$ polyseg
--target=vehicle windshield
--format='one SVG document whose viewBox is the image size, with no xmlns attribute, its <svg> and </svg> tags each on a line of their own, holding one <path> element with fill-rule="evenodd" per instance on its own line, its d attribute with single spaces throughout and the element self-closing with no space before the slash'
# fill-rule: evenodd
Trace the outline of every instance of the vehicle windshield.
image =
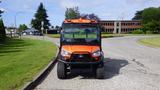
<svg viewBox="0 0 160 90">
<path fill-rule="evenodd" d="M 62 33 L 62 39 L 63 43 L 76 44 L 98 44 L 99 42 L 99 35 L 98 31 L 99 32 L 98 28 L 94 26 L 93 28 L 93 26 L 83 25 L 73 25 L 71 26 L 70 26 L 63 28 Z"/>
</svg>

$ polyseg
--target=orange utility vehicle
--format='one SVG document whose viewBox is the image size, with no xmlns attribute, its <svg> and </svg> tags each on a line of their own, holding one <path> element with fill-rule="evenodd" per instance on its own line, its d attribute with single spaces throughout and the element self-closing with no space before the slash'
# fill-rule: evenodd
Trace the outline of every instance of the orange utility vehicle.
<svg viewBox="0 0 160 90">
<path fill-rule="evenodd" d="M 68 73 L 74 68 L 83 68 L 81 69 L 90 68 L 96 75 L 96 77 L 100 79 L 104 77 L 104 71 L 103 54 L 101 46 L 101 31 L 97 21 L 93 20 L 84 19 L 80 18 L 81 19 L 73 19 L 65 20 L 62 25 L 61 35 L 60 42 L 60 53 L 58 59 L 57 71 L 57 75 L 59 79 L 65 79 Z"/>
</svg>

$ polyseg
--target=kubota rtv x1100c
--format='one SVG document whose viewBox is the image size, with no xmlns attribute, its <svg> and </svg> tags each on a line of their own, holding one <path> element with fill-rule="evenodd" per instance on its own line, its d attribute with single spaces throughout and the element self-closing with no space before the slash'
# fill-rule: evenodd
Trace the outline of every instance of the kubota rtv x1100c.
<svg viewBox="0 0 160 90">
<path fill-rule="evenodd" d="M 65 79 L 67 75 L 67 73 L 71 71 L 71 69 L 79 67 L 85 69 L 86 67 L 90 67 L 93 72 L 95 72 L 97 78 L 103 78 L 104 76 L 104 67 L 103 58 L 103 54 L 101 46 L 101 31 L 99 27 L 98 22 L 94 20 L 83 19 L 79 18 L 81 19 L 75 19 L 65 20 L 62 25 L 61 35 L 60 42 L 60 52 L 58 60 L 57 70 L 57 74 L 58 78 L 63 79 Z"/>
</svg>

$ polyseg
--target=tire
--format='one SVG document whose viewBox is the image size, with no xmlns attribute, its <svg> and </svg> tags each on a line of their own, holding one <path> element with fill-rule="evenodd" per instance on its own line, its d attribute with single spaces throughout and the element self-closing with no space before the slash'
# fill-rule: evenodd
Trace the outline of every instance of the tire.
<svg viewBox="0 0 160 90">
<path fill-rule="evenodd" d="M 99 79 L 104 79 L 104 67 L 98 67 L 96 70 L 96 78 Z"/>
<path fill-rule="evenodd" d="M 66 64 L 62 63 L 63 62 L 58 62 L 57 69 L 57 75 L 59 79 L 65 79 L 66 77 Z"/>
</svg>

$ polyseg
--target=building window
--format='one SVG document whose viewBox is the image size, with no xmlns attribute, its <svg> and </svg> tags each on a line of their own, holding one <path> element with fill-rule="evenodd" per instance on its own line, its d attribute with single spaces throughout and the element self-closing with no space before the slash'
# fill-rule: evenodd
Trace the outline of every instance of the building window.
<svg viewBox="0 0 160 90">
<path fill-rule="evenodd" d="M 119 23 L 117 23 L 117 26 L 119 26 Z"/>
</svg>

